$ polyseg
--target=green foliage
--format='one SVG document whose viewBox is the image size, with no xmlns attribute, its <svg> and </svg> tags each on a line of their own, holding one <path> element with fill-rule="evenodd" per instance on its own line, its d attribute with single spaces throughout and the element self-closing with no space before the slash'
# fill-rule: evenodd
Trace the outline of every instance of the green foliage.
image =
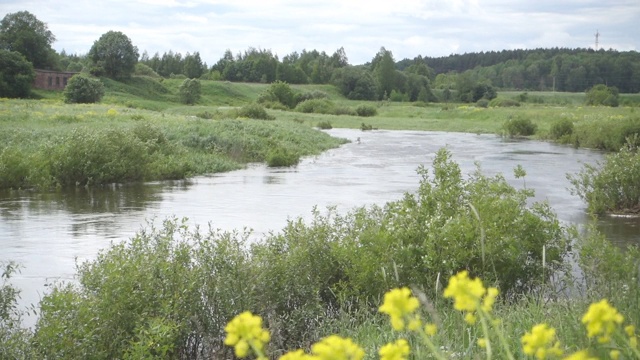
<svg viewBox="0 0 640 360">
<path fill-rule="evenodd" d="M 200 99 L 202 91 L 201 86 L 200 80 L 196 79 L 185 79 L 180 86 L 178 90 L 181 102 L 185 104 L 192 105 L 196 103 Z"/>
<path fill-rule="evenodd" d="M 27 11 L 22 11 L 14 13 L 7 13 L 0 23 L 0 49 L 11 51 L 15 51 L 23 55 L 35 68 L 42 69 L 53 69 L 57 66 L 55 52 L 51 46 L 55 40 L 55 36 L 48 28 L 47 24 L 39 20 L 32 14 Z"/>
<path fill-rule="evenodd" d="M 244 118 L 266 120 L 274 120 L 274 117 L 270 116 L 267 112 L 265 108 L 259 104 L 255 103 L 251 103 L 240 108 L 237 113 L 237 117 Z"/>
<path fill-rule="evenodd" d="M 371 117 L 377 115 L 377 109 L 375 106 L 367 104 L 360 104 L 355 110 L 358 116 L 365 117 Z"/>
<path fill-rule="evenodd" d="M 550 139 L 557 140 L 563 142 L 567 142 L 570 138 L 573 133 L 574 125 L 572 121 L 566 118 L 562 118 L 552 123 L 549 133 Z"/>
<path fill-rule="evenodd" d="M 279 102 L 288 108 L 294 108 L 296 105 L 296 100 L 295 95 L 289 84 L 281 81 L 276 81 L 271 84 L 266 92 L 265 99 L 271 99 L 275 101 Z"/>
<path fill-rule="evenodd" d="M 156 73 L 153 69 L 143 63 L 139 62 L 140 63 L 136 63 L 134 72 L 133 74 L 137 76 L 148 76 L 154 78 L 160 78 L 160 75 Z"/>
<path fill-rule="evenodd" d="M 21 54 L 17 52 L 0 49 L 0 97 L 15 98 L 24 98 L 30 96 L 31 86 L 35 78 L 35 73 L 32 64 L 25 59 Z"/>
<path fill-rule="evenodd" d="M 80 74 L 76 74 L 70 78 L 64 90 L 64 101 L 67 103 L 93 103 L 100 102 L 104 94 L 104 87 L 101 81 L 97 79 L 93 79 L 87 76 Z"/>
<path fill-rule="evenodd" d="M 311 100 L 306 100 L 300 103 L 295 107 L 295 111 L 306 113 L 331 114 L 334 113 L 335 107 L 334 103 L 329 100 L 325 99 L 309 99 Z"/>
<path fill-rule="evenodd" d="M 528 136 L 536 134 L 535 133 L 538 125 L 534 124 L 528 117 L 515 116 L 507 120 L 503 125 L 503 130 L 506 135 L 510 137 Z"/>
<path fill-rule="evenodd" d="M 634 116 L 620 116 L 604 119 L 596 119 L 576 123 L 574 131 L 571 140 L 575 146 L 600 149 L 614 152 L 618 151 L 628 143 L 634 146 L 640 146 L 640 117 Z"/>
<path fill-rule="evenodd" d="M 285 148 L 276 148 L 269 151 L 267 155 L 266 162 L 269 167 L 288 167 L 296 165 L 300 162 L 300 156 L 290 151 Z"/>
<path fill-rule="evenodd" d="M 494 98 L 496 99 L 491 100 L 489 104 L 490 107 L 519 107 L 521 104 L 517 101 L 509 99 L 503 98 Z"/>
<path fill-rule="evenodd" d="M 377 97 L 377 86 L 374 78 L 370 72 L 358 67 L 349 66 L 336 70 L 332 77 L 332 83 L 339 89 L 340 93 L 349 99 L 354 100 L 375 100 Z"/>
<path fill-rule="evenodd" d="M 600 84 L 593 87 L 587 91 L 585 104 L 590 105 L 595 105 L 593 106 L 601 105 L 615 107 L 619 106 L 619 93 L 617 88 L 613 87 L 609 87 L 603 84 Z"/>
<path fill-rule="evenodd" d="M 573 187 L 572 192 L 587 202 L 589 210 L 595 214 L 612 213 L 640 213 L 640 165 L 640 154 L 635 147 L 625 147 L 617 153 L 607 155 L 604 163 L 597 166 L 586 164 L 578 174 L 570 175 L 568 177 Z"/>
<path fill-rule="evenodd" d="M 318 122 L 317 127 L 320 129 L 324 130 L 328 130 L 333 128 L 331 124 L 328 120 L 324 120 L 326 121 L 322 121 Z"/>
<path fill-rule="evenodd" d="M 489 100 L 482 98 L 476 102 L 476 106 L 482 108 L 487 108 L 489 105 Z"/>
<path fill-rule="evenodd" d="M 21 319 L 24 314 L 18 308 L 18 301 L 20 297 L 20 291 L 9 283 L 10 279 L 18 269 L 15 263 L 10 262 L 6 263 L 0 263 L 0 345 L 0 359 L 27 359 L 36 358 L 30 343 L 32 334 L 28 330 L 21 327 Z"/>
<path fill-rule="evenodd" d="M 113 79 L 124 79 L 128 78 L 134 73 L 139 54 L 137 47 L 133 46 L 130 39 L 124 33 L 116 31 L 109 31 L 101 36 L 93 45 L 88 53 L 88 57 L 92 63 L 91 73 L 97 76 L 104 75 Z"/>
</svg>

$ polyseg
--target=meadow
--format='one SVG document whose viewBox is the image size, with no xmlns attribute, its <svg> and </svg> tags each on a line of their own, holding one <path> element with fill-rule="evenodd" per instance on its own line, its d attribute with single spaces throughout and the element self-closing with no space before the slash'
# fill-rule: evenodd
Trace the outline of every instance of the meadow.
<svg viewBox="0 0 640 360">
<path fill-rule="evenodd" d="M 264 348 L 272 359 L 297 348 L 312 350 L 313 344 L 332 333 L 348 337 L 361 346 L 367 359 L 379 358 L 378 350 L 400 336 L 408 340 L 412 353 L 399 358 L 560 358 L 564 356 L 549 350 L 556 343 L 565 355 L 587 348 L 592 357 L 603 358 L 638 358 L 635 330 L 625 332 L 623 326 L 640 325 L 639 250 L 615 248 L 593 228 L 579 230 L 559 223 L 552 209 L 544 203 L 530 204 L 531 190 L 512 188 L 502 176 L 488 177 L 478 173 L 466 178 L 446 150 L 441 150 L 430 169 L 419 169 L 422 179 L 417 192 L 381 207 L 359 208 L 346 214 L 314 212 L 313 221 L 291 220 L 285 228 L 250 246 L 245 233 L 190 229 L 178 219 L 167 219 L 160 227 L 145 229 L 128 241 L 104 249 L 95 260 L 78 265 L 77 284 L 55 284 L 43 298 L 34 330 L 20 328 L 17 294 L 10 284 L 13 266 L 4 264 L 0 295 L 0 358 L 137 359 L 231 358 L 234 350 L 225 345 L 226 323 L 245 310 L 259 314 L 272 335 Z M 196 106 L 181 105 L 175 93 L 182 80 L 135 78 L 123 84 L 105 80 L 107 93 L 100 105 L 66 105 L 58 92 L 37 92 L 38 100 L 0 100 L 0 188 L 41 190 L 116 182 L 180 178 L 235 169 L 249 162 L 268 162 L 285 154 L 297 158 L 326 150 L 344 143 L 314 129 L 321 122 L 336 127 L 490 133 L 513 137 L 504 123 L 514 119 L 533 123 L 536 131 L 527 137 L 615 151 L 638 129 L 638 95 L 626 95 L 621 108 L 585 107 L 583 94 L 531 93 L 516 107 L 492 107 L 452 103 L 357 102 L 343 99 L 332 86 L 291 86 L 297 92 L 324 91 L 331 106 L 354 109 L 363 104 L 376 107 L 376 116 L 331 115 L 267 109 L 274 120 L 248 119 L 238 115 L 241 108 L 256 101 L 270 85 L 203 81 L 203 94 Z M 469 269 L 488 286 L 498 285 L 500 292 L 490 311 L 477 310 L 478 322 L 473 322 L 443 297 L 448 282 L 461 269 Z M 420 304 L 419 316 L 430 325 L 427 341 L 420 332 L 398 331 L 378 309 L 387 290 L 409 285 Z M 591 304 L 606 298 L 622 315 L 623 321 L 612 320 L 608 341 L 600 341 L 581 320 Z M 523 347 L 522 336 L 541 322 L 558 331 L 540 341 L 542 356 Z M 500 93 L 502 99 L 523 99 L 522 92 Z M 485 292 L 473 300 L 480 304 Z M 249 356 L 256 355 L 253 342 Z"/>
</svg>

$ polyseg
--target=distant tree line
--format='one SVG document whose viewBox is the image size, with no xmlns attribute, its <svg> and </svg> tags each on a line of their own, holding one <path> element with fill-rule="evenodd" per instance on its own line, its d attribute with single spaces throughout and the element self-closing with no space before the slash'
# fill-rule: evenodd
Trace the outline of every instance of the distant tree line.
<svg viewBox="0 0 640 360">
<path fill-rule="evenodd" d="M 582 92 L 598 84 L 614 86 L 622 93 L 640 93 L 640 53 L 634 51 L 624 52 L 609 50 L 550 48 L 551 49 L 509 50 L 473 53 L 440 57 L 429 57 L 421 58 L 424 63 L 431 68 L 437 76 L 434 80 L 434 86 L 440 88 L 450 87 L 456 80 L 457 75 L 470 71 L 470 76 L 502 89 Z M 395 64 L 400 71 L 413 64 L 413 60 L 405 59 Z"/>
<path fill-rule="evenodd" d="M 26 11 L 6 15 L 0 23 L 0 63 L 4 64 L 0 72 L 0 95 L 13 96 L 27 93 L 35 75 L 32 69 L 66 70 L 119 79 L 125 79 L 133 75 L 264 83 L 280 81 L 292 84 L 334 84 L 346 98 L 357 100 L 436 101 L 432 88 L 442 89 L 440 101 L 458 100 L 465 102 L 476 102 L 481 99 L 490 100 L 496 96 L 496 89 L 582 92 L 602 83 L 620 93 L 640 93 L 640 54 L 634 51 L 620 52 L 613 50 L 568 49 L 564 48 L 492 51 L 440 57 L 417 57 L 396 62 L 391 51 L 382 47 L 369 63 L 356 66 L 350 65 L 344 48 L 340 48 L 330 55 L 325 52 L 303 50 L 286 55 L 281 59 L 270 50 L 251 48 L 235 55 L 229 50 L 210 68 L 202 59 L 199 52 L 183 54 L 171 51 L 151 56 L 145 51 L 141 55 L 128 37 L 121 32 L 109 31 L 96 40 L 86 55 L 67 54 L 64 50 L 58 54 L 50 47 L 56 38 L 45 24 Z"/>
</svg>

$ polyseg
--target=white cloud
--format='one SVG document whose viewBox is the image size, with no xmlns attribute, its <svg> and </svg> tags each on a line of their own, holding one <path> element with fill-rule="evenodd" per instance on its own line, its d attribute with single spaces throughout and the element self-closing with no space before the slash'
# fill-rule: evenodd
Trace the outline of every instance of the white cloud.
<svg viewBox="0 0 640 360">
<path fill-rule="evenodd" d="M 454 53 L 522 48 L 553 47 L 587 47 L 593 44 L 595 30 L 601 31 L 601 47 L 627 50 L 640 48 L 640 28 L 636 23 L 640 16 L 640 3 L 636 0 L 610 0 L 605 2 L 592 0 L 547 0 L 527 1 L 493 0 L 398 0 L 385 2 L 366 0 L 250 0 L 240 1 L 218 0 L 108 0 L 102 1 L 76 0 L 72 6 L 59 0 L 0 0 L 0 16 L 6 13 L 27 10 L 46 23 L 57 38 L 54 48 L 74 53 L 86 53 L 99 36 L 109 30 L 123 31 L 141 51 L 147 50 L 149 54 L 171 50 L 184 53 L 198 51 L 207 63 L 214 64 L 228 48 L 237 53 L 252 47 L 270 49 L 281 57 L 293 51 L 314 49 L 330 53 L 343 46 L 352 64 L 370 61 L 382 45 L 391 50 L 397 60 L 418 56 L 444 56 Z"/>
</svg>

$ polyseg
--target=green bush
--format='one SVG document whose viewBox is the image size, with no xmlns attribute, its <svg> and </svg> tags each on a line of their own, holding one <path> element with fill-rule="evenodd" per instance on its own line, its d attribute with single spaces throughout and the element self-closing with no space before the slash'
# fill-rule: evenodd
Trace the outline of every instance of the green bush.
<svg viewBox="0 0 640 360">
<path fill-rule="evenodd" d="M 593 87 L 587 91 L 585 103 L 588 105 L 595 105 L 593 106 L 601 105 L 613 107 L 617 107 L 619 104 L 619 93 L 617 87 L 609 87 L 603 84 L 600 84 Z"/>
<path fill-rule="evenodd" d="M 324 99 L 309 99 L 311 100 L 306 100 L 300 103 L 295 107 L 295 111 L 306 113 L 331 114 L 334 112 L 334 104 L 330 100 Z"/>
<path fill-rule="evenodd" d="M 501 98 L 495 98 L 489 102 L 489 106 L 492 107 L 519 107 L 520 105 L 521 104 L 517 101 L 509 99 Z"/>
<path fill-rule="evenodd" d="M 277 148 L 268 152 L 266 160 L 269 167 L 287 167 L 297 165 L 300 160 L 300 156 L 291 151 L 284 148 Z"/>
<path fill-rule="evenodd" d="M 104 94 L 104 87 L 101 81 L 97 79 L 93 79 L 81 74 L 76 74 L 70 78 L 63 92 L 64 100 L 67 103 L 95 103 L 100 101 Z"/>
<path fill-rule="evenodd" d="M 367 104 L 362 104 L 358 106 L 357 106 L 355 110 L 357 115 L 361 117 L 371 117 L 377 115 L 377 109 L 375 106 Z"/>
<path fill-rule="evenodd" d="M 357 112 L 353 108 L 346 106 L 335 106 L 333 110 L 333 114 L 336 115 L 340 115 L 357 116 Z"/>
<path fill-rule="evenodd" d="M 489 100 L 483 98 L 483 99 L 478 100 L 476 103 L 476 107 L 485 108 L 487 108 L 489 105 Z"/>
<path fill-rule="evenodd" d="M 580 173 L 568 176 L 573 187 L 572 192 L 587 202 L 589 210 L 595 214 L 612 213 L 640 213 L 640 152 L 635 148 L 624 147 L 617 153 L 607 155 L 604 163 L 597 166 L 586 164 Z"/>
<path fill-rule="evenodd" d="M 556 140 L 561 140 L 567 142 L 569 137 L 573 134 L 574 126 L 573 122 L 568 119 L 564 118 L 556 121 L 552 123 L 549 134 L 550 138 Z"/>
<path fill-rule="evenodd" d="M 626 145 L 628 141 L 631 141 L 631 145 L 640 146 L 640 117 L 631 117 L 587 120 L 576 123 L 573 133 L 572 139 L 575 146 L 599 149 L 616 152 Z"/>
<path fill-rule="evenodd" d="M 537 127 L 529 118 L 518 117 L 514 117 L 506 121 L 503 125 L 503 130 L 506 135 L 512 137 L 525 136 L 529 136 L 535 134 Z"/>
<path fill-rule="evenodd" d="M 135 66 L 134 75 L 141 76 L 146 76 L 154 78 L 159 78 L 162 77 L 153 70 L 153 69 L 146 65 L 142 63 L 138 62 Z"/>
<path fill-rule="evenodd" d="M 284 82 L 278 80 L 272 83 L 268 89 L 266 90 L 266 94 L 260 96 L 259 102 L 266 101 L 275 101 L 279 102 L 288 108 L 295 108 L 296 104 L 295 94 L 288 83 Z"/>
<path fill-rule="evenodd" d="M 268 114 L 265 108 L 259 104 L 251 103 L 240 108 L 237 112 L 237 117 L 242 118 L 256 119 L 265 120 L 272 120 L 275 118 Z"/>
<path fill-rule="evenodd" d="M 196 103 L 200 98 L 202 90 L 201 89 L 201 82 L 197 79 L 185 79 L 182 83 L 179 88 L 179 93 L 180 101 L 185 104 L 189 104 L 191 105 Z"/>
<path fill-rule="evenodd" d="M 31 334 L 29 330 L 21 327 L 23 312 L 18 310 L 20 295 L 20 290 L 9 283 L 12 276 L 19 270 L 16 264 L 10 262 L 8 263 L 0 263 L 0 358 L 5 359 L 33 359 L 38 358 L 34 351 L 31 341 Z"/>
<path fill-rule="evenodd" d="M 320 121 L 317 125 L 318 128 L 321 129 L 326 130 L 331 129 L 333 128 L 330 122 L 325 120 L 326 121 Z"/>
<path fill-rule="evenodd" d="M 301 93 L 298 93 L 294 95 L 295 103 L 298 104 L 304 101 L 314 99 L 326 99 L 328 98 L 328 94 L 324 92 L 317 90 L 312 90 L 314 91 L 309 91 Z"/>
</svg>

